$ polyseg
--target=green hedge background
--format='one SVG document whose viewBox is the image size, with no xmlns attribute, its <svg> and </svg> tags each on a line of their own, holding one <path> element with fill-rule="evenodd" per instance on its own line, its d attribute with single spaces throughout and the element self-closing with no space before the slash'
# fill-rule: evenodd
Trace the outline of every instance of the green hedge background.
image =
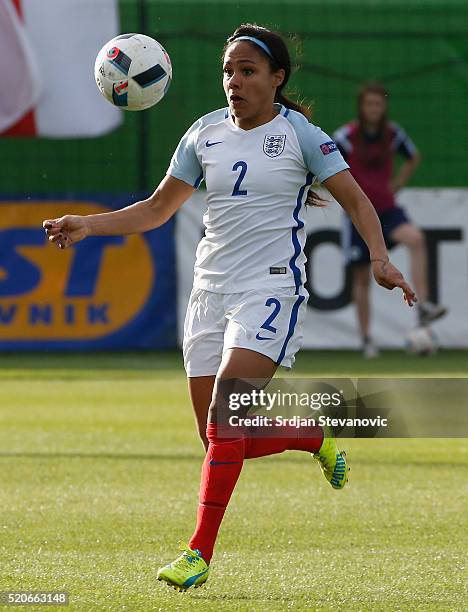
<svg viewBox="0 0 468 612">
<path fill-rule="evenodd" d="M 143 113 L 125 113 L 124 125 L 110 135 L 90 140 L 0 139 L 0 157 L 2 168 L 1 191 L 14 193 L 81 192 L 134 192 L 153 189 L 165 172 L 171 155 L 183 133 L 197 117 L 225 104 L 221 83 L 220 55 L 224 40 L 240 23 L 248 21 L 276 28 L 293 38 L 291 49 L 301 67 L 293 76 L 289 87 L 313 104 L 315 122 L 328 132 L 354 117 L 356 89 L 363 80 L 379 78 L 391 91 L 391 118 L 403 125 L 422 152 L 423 162 L 412 182 L 414 186 L 467 186 L 465 150 L 468 139 L 468 2 L 464 0 L 377 0 L 239 1 L 215 0 L 121 0 L 121 32 L 140 31 L 158 38 L 170 53 L 174 68 L 173 82 L 166 97 L 159 105 Z"/>
</svg>

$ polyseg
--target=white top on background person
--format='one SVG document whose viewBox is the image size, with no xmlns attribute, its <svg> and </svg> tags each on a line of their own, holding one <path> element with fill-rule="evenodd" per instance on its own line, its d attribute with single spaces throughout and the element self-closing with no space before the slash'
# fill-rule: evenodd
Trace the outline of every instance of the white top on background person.
<svg viewBox="0 0 468 612">
<path fill-rule="evenodd" d="M 205 179 L 207 209 L 203 218 L 206 230 L 197 250 L 194 280 L 194 287 L 224 293 L 241 292 L 256 288 L 269 289 L 294 286 L 298 289 L 305 281 L 303 248 L 306 240 L 302 211 L 311 184 L 316 179 L 322 182 L 348 167 L 331 138 L 296 111 L 277 105 L 278 114 L 269 122 L 250 130 L 244 130 L 234 123 L 227 108 L 207 114 L 194 123 L 181 140 L 168 169 L 168 174 L 196 187 Z"/>
</svg>

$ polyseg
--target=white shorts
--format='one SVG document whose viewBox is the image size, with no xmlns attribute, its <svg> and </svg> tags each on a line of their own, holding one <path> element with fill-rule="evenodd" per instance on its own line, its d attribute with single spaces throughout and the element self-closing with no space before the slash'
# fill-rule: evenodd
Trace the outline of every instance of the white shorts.
<svg viewBox="0 0 468 612">
<path fill-rule="evenodd" d="M 295 287 L 286 287 L 267 292 L 254 290 L 240 293 L 222 294 L 195 288 L 191 292 L 185 320 L 183 348 L 184 366 L 189 377 L 216 375 L 220 365 L 224 352 L 231 348 L 246 348 L 268 356 L 279 365 L 291 368 L 302 341 L 302 325 L 306 312 L 308 293 L 303 287 L 297 295 Z"/>
</svg>

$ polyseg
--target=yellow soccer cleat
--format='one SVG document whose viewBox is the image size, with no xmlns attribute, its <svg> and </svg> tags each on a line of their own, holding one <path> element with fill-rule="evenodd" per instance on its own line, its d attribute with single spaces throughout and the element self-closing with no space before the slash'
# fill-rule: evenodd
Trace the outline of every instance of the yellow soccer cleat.
<svg viewBox="0 0 468 612">
<path fill-rule="evenodd" d="M 193 586 L 195 588 L 200 587 L 208 578 L 209 567 L 201 555 L 199 550 L 193 550 L 180 542 L 179 549 L 184 552 L 176 560 L 159 569 L 157 573 L 157 579 L 165 582 L 177 590 L 184 591 Z"/>
<path fill-rule="evenodd" d="M 342 490 L 348 481 L 348 473 L 350 469 L 347 464 L 345 451 L 339 451 L 333 434 L 329 428 L 323 428 L 324 432 L 324 438 L 321 446 L 318 452 L 313 454 L 314 458 L 318 461 L 325 477 L 330 483 L 333 488 Z"/>
</svg>

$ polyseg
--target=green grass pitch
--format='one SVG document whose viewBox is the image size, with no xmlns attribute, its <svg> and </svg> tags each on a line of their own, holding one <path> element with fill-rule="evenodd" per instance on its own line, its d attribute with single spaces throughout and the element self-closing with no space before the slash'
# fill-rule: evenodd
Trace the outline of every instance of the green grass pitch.
<svg viewBox="0 0 468 612">
<path fill-rule="evenodd" d="M 466 541 L 468 444 L 466 439 L 360 440 L 343 441 L 352 467 L 350 485 L 343 491 L 333 491 L 323 478 L 315 461 L 304 453 L 294 452 L 247 462 L 222 525 L 208 583 L 203 588 L 181 594 L 156 581 L 156 568 L 177 556 L 177 539 L 188 539 L 194 526 L 202 451 L 195 432 L 179 353 L 131 354 L 102 355 L 0 355 L 0 591 L 21 590 L 69 591 L 71 610 L 256 611 L 357 610 L 459 610 L 466 609 Z M 444 351 L 431 358 L 415 359 L 392 351 L 369 363 L 352 352 L 304 352 L 299 355 L 295 376 L 467 376 L 468 352 Z"/>
</svg>

